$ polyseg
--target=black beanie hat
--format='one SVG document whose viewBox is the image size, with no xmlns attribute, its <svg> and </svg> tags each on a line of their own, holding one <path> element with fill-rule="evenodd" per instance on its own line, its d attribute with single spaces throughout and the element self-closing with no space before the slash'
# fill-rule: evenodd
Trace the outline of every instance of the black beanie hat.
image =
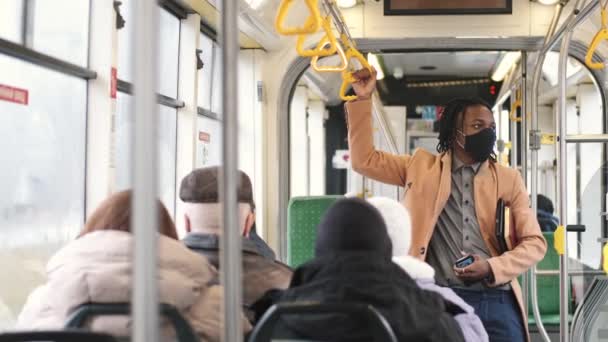
<svg viewBox="0 0 608 342">
<path fill-rule="evenodd" d="M 329 254 L 334 254 L 342 252 L 362 252 L 366 251 L 378 253 L 390 259 L 392 255 L 392 244 L 388 235 L 384 221 L 380 213 L 372 206 L 364 200 L 356 198 L 350 198 L 337 201 L 332 207 L 330 207 L 322 219 L 317 230 L 317 237 L 315 243 L 315 255 L 317 257 Z"/>
</svg>

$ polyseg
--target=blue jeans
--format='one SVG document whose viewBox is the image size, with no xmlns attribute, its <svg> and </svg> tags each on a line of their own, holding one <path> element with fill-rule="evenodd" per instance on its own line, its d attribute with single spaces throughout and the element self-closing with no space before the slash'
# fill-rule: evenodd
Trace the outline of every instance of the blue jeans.
<svg viewBox="0 0 608 342">
<path fill-rule="evenodd" d="M 512 292 L 503 290 L 491 289 L 487 289 L 479 291 L 457 288 L 452 289 L 466 302 L 474 308 L 475 312 L 480 318 L 489 336 L 491 342 L 526 342 L 525 332 L 518 304 Z"/>
</svg>

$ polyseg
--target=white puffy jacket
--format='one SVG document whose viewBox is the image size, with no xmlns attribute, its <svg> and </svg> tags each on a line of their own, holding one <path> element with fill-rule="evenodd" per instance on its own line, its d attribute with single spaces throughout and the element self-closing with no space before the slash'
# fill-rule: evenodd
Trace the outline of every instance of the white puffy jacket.
<svg viewBox="0 0 608 342">
<path fill-rule="evenodd" d="M 93 232 L 73 241 L 56 253 L 47 264 L 47 283 L 31 293 L 18 319 L 17 329 L 31 330 L 44 329 L 59 329 L 63 327 L 67 319 L 76 307 L 86 302 L 110 303 L 130 301 L 132 286 L 132 258 L 133 236 L 126 232 L 109 230 Z M 158 273 L 159 301 L 175 306 L 188 321 L 203 341 L 219 341 L 221 333 L 220 319 L 223 289 L 217 283 L 217 270 L 211 266 L 205 258 L 189 250 L 178 241 L 159 235 L 158 242 Z M 123 316 L 106 316 L 93 319 L 90 324 L 93 330 L 106 332 L 119 336 L 128 336 L 130 332 L 131 319 Z M 161 335 L 165 339 L 174 336 L 173 328 L 163 318 Z M 252 328 L 243 315 L 244 334 Z"/>
</svg>

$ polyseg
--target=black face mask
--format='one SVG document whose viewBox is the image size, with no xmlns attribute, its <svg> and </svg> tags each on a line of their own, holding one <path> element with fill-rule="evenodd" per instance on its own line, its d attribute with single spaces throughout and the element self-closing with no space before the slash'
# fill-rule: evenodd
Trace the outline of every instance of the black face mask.
<svg viewBox="0 0 608 342">
<path fill-rule="evenodd" d="M 475 134 L 466 136 L 461 132 L 460 132 L 465 138 L 464 150 L 477 162 L 484 162 L 489 158 L 493 151 L 494 145 L 496 141 L 496 133 L 494 129 L 490 128 L 486 128 Z"/>
</svg>

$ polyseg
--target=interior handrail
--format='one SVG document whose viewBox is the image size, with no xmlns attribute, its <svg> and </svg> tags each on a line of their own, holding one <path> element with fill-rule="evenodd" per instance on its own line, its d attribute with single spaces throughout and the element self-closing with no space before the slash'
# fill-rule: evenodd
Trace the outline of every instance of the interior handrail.
<svg viewBox="0 0 608 342">
<path fill-rule="evenodd" d="M 288 27 L 284 26 L 284 22 L 287 16 L 289 9 L 295 0 L 282 0 L 275 20 L 275 28 L 278 33 L 282 35 L 302 35 L 313 34 L 317 32 L 321 26 L 321 18 L 318 6 L 318 0 L 305 0 L 306 6 L 308 7 L 310 14 L 302 27 Z"/>
<path fill-rule="evenodd" d="M 530 175 L 531 189 L 531 206 L 534 213 L 537 209 L 538 179 L 538 153 L 540 149 L 540 145 L 536 143 L 536 138 L 539 133 L 538 129 L 539 125 L 538 120 L 538 95 L 540 82 L 542 75 L 542 67 L 547 53 L 563 34 L 568 22 L 575 19 L 573 13 L 569 16 L 563 26 L 556 32 L 559 20 L 563 11 L 565 4 L 560 1 L 555 7 L 555 11 L 545 38 L 543 48 L 539 51 L 533 74 L 530 101 L 531 99 L 530 137 L 530 159 L 531 171 Z M 530 296 L 532 307 L 532 312 L 539 332 L 543 341 L 548 342 L 552 342 L 543 324 L 538 301 L 537 274 L 537 267 L 533 264 L 530 274 Z"/>
<path fill-rule="evenodd" d="M 558 229 L 562 231 L 563 236 L 557 235 L 556 243 L 559 242 L 562 246 L 555 246 L 560 248 L 562 253 L 559 256 L 560 265 L 559 288 L 560 328 L 560 342 L 569 342 L 569 292 L 568 257 L 568 242 L 566 230 L 563 226 L 567 225 L 568 214 L 567 177 L 567 158 L 568 160 L 566 141 L 564 138 L 567 134 L 567 107 L 566 103 L 567 97 L 567 72 L 570 44 L 577 21 L 572 19 L 566 27 L 561 43 L 560 48 L 558 70 L 558 85 L 559 89 L 557 107 L 558 117 L 556 121 L 556 132 L 559 138 L 557 158 L 558 170 L 558 181 L 557 185 L 558 193 L 558 215 L 561 225 Z M 577 0 L 574 5 L 572 14 L 574 18 L 578 16 L 580 12 L 580 7 L 586 2 L 583 0 Z"/>
</svg>

